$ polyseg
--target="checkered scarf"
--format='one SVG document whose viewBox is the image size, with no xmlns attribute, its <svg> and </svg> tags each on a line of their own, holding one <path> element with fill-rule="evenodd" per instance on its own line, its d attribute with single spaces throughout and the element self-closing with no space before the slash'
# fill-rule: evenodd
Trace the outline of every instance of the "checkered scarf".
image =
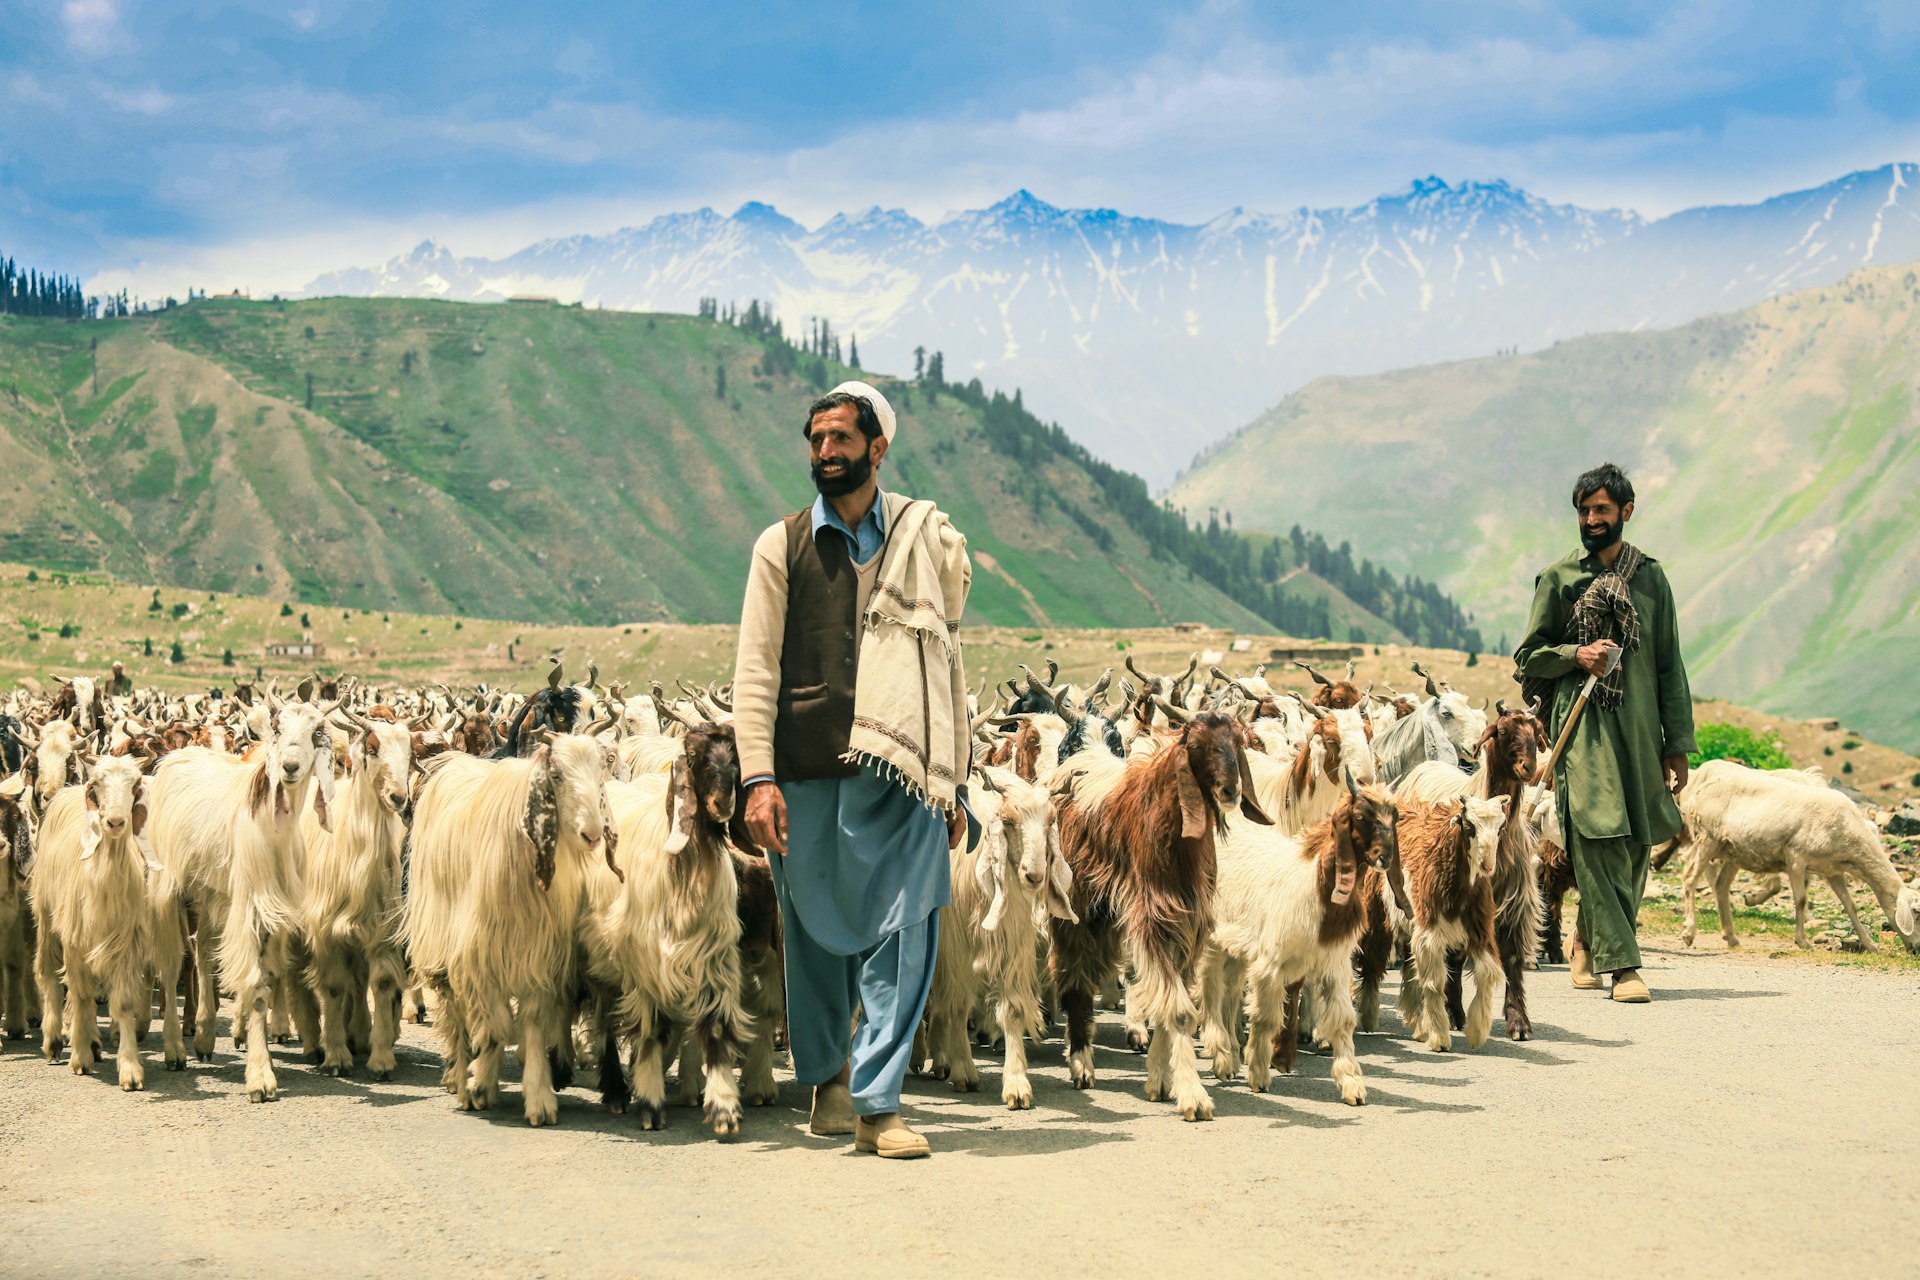
<svg viewBox="0 0 1920 1280">
<path fill-rule="evenodd" d="M 1596 576 L 1574 606 L 1570 622 L 1570 640 L 1581 647 L 1609 638 L 1625 651 L 1611 673 L 1598 680 L 1592 700 L 1603 709 L 1617 709 L 1624 700 L 1624 673 L 1626 658 L 1640 647 L 1640 619 L 1630 594 L 1629 583 L 1646 558 L 1635 546 L 1623 542 L 1613 568 Z"/>
</svg>

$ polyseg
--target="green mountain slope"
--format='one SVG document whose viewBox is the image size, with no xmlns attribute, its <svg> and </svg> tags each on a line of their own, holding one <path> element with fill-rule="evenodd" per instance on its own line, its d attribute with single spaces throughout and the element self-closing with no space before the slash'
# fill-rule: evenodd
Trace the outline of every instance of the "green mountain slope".
<svg viewBox="0 0 1920 1280">
<path fill-rule="evenodd" d="M 1541 352 L 1313 383 L 1202 457 L 1170 494 L 1187 509 L 1228 508 L 1241 523 L 1276 525 L 1296 518 L 1332 539 L 1350 538 L 1388 566 L 1430 578 L 1474 610 L 1485 635 L 1517 637 L 1538 567 L 1578 545 L 1568 497 L 1574 475 L 1604 458 L 1628 468 L 1641 494 L 1629 537 L 1668 566 L 1682 610 L 1683 638 L 1697 689 L 1797 715 L 1831 714 L 1909 749 L 1920 747 L 1920 701 L 1898 693 L 1920 650 L 1920 426 L 1914 398 L 1920 377 L 1920 275 L 1903 265 L 1859 273 L 1835 287 L 1798 294 L 1671 331 L 1587 337 Z"/>
<path fill-rule="evenodd" d="M 339 299 L 285 304 L 216 299 L 154 315 L 94 323 L 0 320 L 0 465 L 13 516 L 0 530 L 0 557 L 55 567 L 104 569 L 118 577 L 349 605 L 550 621 L 737 619 L 748 549 L 759 528 L 811 499 L 798 420 L 822 370 L 769 367 L 766 341 L 714 321 L 535 305 L 480 306 L 403 300 Z M 970 621 L 1097 627 L 1195 621 L 1264 632 L 1272 628 L 1181 565 L 1156 556 L 1126 522 L 1110 519 L 1094 477 L 1064 453 L 1012 460 L 988 445 L 981 408 L 961 396 L 894 387 L 904 429 L 884 473 L 890 487 L 936 496 L 970 538 L 977 566 Z"/>
</svg>

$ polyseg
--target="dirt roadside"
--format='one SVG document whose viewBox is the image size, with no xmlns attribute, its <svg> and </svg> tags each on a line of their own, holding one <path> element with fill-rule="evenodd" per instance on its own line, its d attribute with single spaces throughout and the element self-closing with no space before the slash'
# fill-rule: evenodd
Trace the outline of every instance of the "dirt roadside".
<svg viewBox="0 0 1920 1280">
<path fill-rule="evenodd" d="M 1106 1017 L 1094 1092 L 1067 1087 L 1057 1038 L 1035 1051 L 1036 1110 L 1010 1113 L 998 1101 L 998 1061 L 982 1054 L 983 1093 L 958 1096 L 940 1081 L 911 1082 L 908 1101 L 937 1150 L 931 1161 L 892 1165 L 805 1134 L 801 1092 L 784 1074 L 781 1104 L 750 1112 L 744 1137 L 722 1145 L 679 1108 L 659 1135 L 602 1112 L 583 1088 L 565 1093 L 558 1129 L 529 1131 L 510 1087 L 502 1112 L 459 1115 L 441 1090 L 428 1031 L 409 1027 L 394 1083 L 327 1080 L 280 1049 L 281 1101 L 249 1106 L 224 1027 L 216 1062 L 175 1075 L 150 1062 L 146 1093 L 121 1094 L 111 1075 L 79 1080 L 20 1041 L 0 1049 L 0 1190 L 12 1221 L 0 1275 L 228 1274 L 379 1275 L 940 1274 L 1069 1268 L 1119 1275 L 1235 1265 L 1304 1274 L 1541 1275 L 1605 1267 L 1613 1274 L 1913 1274 L 1920 1191 L 1910 1172 L 1920 1141 L 1920 975 L 1730 956 L 1714 949 L 1649 953 L 1655 1004 L 1627 1008 L 1570 988 L 1563 968 L 1531 975 L 1538 1040 L 1438 1056 L 1404 1038 L 1390 1010 L 1385 1033 L 1360 1038 L 1371 1105 L 1342 1107 L 1318 1055 L 1262 1097 L 1239 1084 L 1213 1087 L 1219 1119 L 1195 1126 L 1140 1096 L 1143 1064 Z"/>
</svg>

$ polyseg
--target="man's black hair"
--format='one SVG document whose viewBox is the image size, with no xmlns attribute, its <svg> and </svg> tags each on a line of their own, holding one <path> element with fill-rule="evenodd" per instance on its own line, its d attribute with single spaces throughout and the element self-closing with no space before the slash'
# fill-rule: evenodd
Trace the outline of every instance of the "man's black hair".
<svg viewBox="0 0 1920 1280">
<path fill-rule="evenodd" d="M 1587 498 L 1604 489 L 1619 507 L 1623 508 L 1636 500 L 1633 485 L 1624 472 L 1615 464 L 1607 462 L 1581 473 L 1573 487 L 1572 502 L 1576 510 Z"/>
<path fill-rule="evenodd" d="M 812 422 L 821 413 L 844 406 L 854 406 L 856 410 L 856 425 L 868 443 L 883 435 L 883 429 L 872 403 L 865 397 L 842 391 L 835 391 L 824 395 L 812 403 L 803 422 L 803 436 L 810 436 Z"/>
</svg>

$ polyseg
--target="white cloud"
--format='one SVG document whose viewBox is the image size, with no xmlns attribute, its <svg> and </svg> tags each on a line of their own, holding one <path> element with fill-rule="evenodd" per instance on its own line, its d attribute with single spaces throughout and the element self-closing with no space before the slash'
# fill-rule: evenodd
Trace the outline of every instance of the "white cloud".
<svg viewBox="0 0 1920 1280">
<path fill-rule="evenodd" d="M 66 0 L 61 9 L 61 19 L 66 31 L 69 46 L 81 54 L 95 56 L 120 51 L 126 47 L 127 40 L 121 25 L 117 0 Z"/>
</svg>

